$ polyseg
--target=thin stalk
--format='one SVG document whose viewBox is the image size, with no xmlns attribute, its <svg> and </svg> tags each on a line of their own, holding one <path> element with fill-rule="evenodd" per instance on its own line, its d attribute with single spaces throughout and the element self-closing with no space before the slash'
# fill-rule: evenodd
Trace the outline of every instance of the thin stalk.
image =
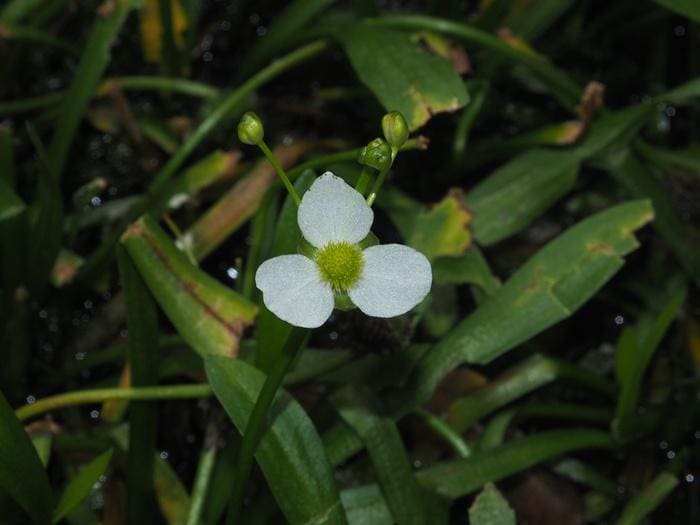
<svg viewBox="0 0 700 525">
<path fill-rule="evenodd" d="M 441 418 L 422 408 L 419 408 L 414 411 L 416 415 L 420 416 L 427 425 L 448 444 L 449 444 L 460 457 L 465 458 L 471 456 L 472 452 L 468 445 L 457 432 L 453 429 Z"/>
<path fill-rule="evenodd" d="M 123 221 L 107 238 L 81 269 L 79 276 L 83 279 L 89 279 L 108 262 L 113 252 L 113 247 L 128 225 L 153 206 L 158 204 L 163 194 L 167 192 L 170 179 L 182 166 L 189 156 L 221 123 L 230 119 L 232 113 L 238 109 L 250 94 L 266 83 L 292 67 L 316 55 L 328 47 L 328 41 L 314 41 L 275 61 L 252 77 L 241 86 L 230 93 L 220 102 L 158 173 L 145 195 L 126 215 Z"/>
<path fill-rule="evenodd" d="M 297 206 L 297 208 L 300 204 L 300 198 L 294 187 L 290 181 L 285 171 L 278 161 L 273 153 L 263 140 L 258 145 L 261 150 L 264 154 L 275 170 L 285 187 Z"/>
<path fill-rule="evenodd" d="M 205 99 L 214 99 L 220 95 L 220 90 L 206 84 L 176 77 L 156 76 L 128 76 L 109 78 L 102 82 L 98 88 L 95 96 L 105 96 L 111 87 L 115 84 L 124 91 L 156 91 L 177 93 Z M 65 97 L 66 90 L 60 90 L 43 95 L 21 99 L 0 102 L 0 115 L 8 115 L 46 108 L 57 105 Z"/>
<path fill-rule="evenodd" d="M 117 83 L 121 89 L 125 91 L 134 90 L 155 90 L 167 92 L 173 92 L 208 99 L 212 99 L 217 97 L 221 94 L 220 90 L 207 84 L 177 77 L 161 76 L 126 76 L 122 77 L 115 77 L 105 80 L 100 86 L 98 90 L 98 94 L 104 94 L 108 91 L 110 83 Z"/>
<path fill-rule="evenodd" d="M 294 327 L 290 333 L 279 356 L 269 373 L 261 390 L 248 420 L 240 447 L 238 452 L 236 466 L 236 475 L 234 480 L 233 495 L 228 508 L 226 525 L 235 525 L 241 513 L 246 484 L 248 480 L 253 463 L 254 455 L 260 440 L 266 429 L 267 415 L 271 404 L 289 368 L 296 358 L 308 334 L 308 329 Z"/>
<path fill-rule="evenodd" d="M 371 181 L 371 175 L 367 167 L 363 167 L 363 168 L 355 186 L 355 190 L 362 195 L 365 193 Z"/>
<path fill-rule="evenodd" d="M 60 102 L 63 98 L 65 91 L 58 92 L 53 92 L 45 95 L 9 101 L 0 103 L 0 115 L 8 115 L 50 107 L 55 105 Z"/>
<path fill-rule="evenodd" d="M 39 400 L 32 404 L 27 404 L 15 410 L 15 414 L 21 421 L 49 411 L 66 407 L 86 404 L 99 403 L 109 400 L 156 400 L 197 398 L 208 397 L 212 395 L 211 387 L 207 384 L 186 384 L 184 385 L 174 385 L 132 388 L 110 388 L 85 390 L 65 393 L 47 397 Z"/>
<path fill-rule="evenodd" d="M 42 30 L 31 27 L 18 26 L 12 25 L 0 24 L 0 33 L 4 33 L 3 38 L 10 41 L 26 42 L 42 44 L 65 51 L 76 56 L 79 52 L 77 47 L 66 41 L 52 36 Z"/>
<path fill-rule="evenodd" d="M 375 181 L 369 194 L 367 198 L 367 202 L 369 206 L 372 206 L 390 170 L 390 166 L 380 172 Z"/>
<path fill-rule="evenodd" d="M 210 422 L 207 427 L 204 444 L 198 465 L 193 486 L 190 502 L 189 512 L 187 518 L 186 525 L 200 525 L 206 499 L 217 455 L 217 447 L 218 433 L 214 422 Z"/>
</svg>

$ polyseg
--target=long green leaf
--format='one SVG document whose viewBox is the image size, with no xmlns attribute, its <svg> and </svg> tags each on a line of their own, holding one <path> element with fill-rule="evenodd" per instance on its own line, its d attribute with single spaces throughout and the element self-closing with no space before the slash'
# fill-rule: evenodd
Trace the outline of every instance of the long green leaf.
<svg viewBox="0 0 700 525">
<path fill-rule="evenodd" d="M 670 299 L 658 316 L 641 320 L 639 324 L 633 328 L 628 328 L 624 330 L 618 343 L 616 359 L 617 369 L 617 378 L 620 385 L 620 391 L 615 419 L 613 423 L 613 428 L 618 436 L 624 440 L 633 429 L 639 397 L 644 376 L 654 354 L 671 324 L 677 316 L 680 308 L 685 299 L 686 293 L 685 287 L 681 287 Z"/>
<path fill-rule="evenodd" d="M 572 314 L 615 274 L 624 263 L 623 256 L 638 246 L 633 232 L 652 219 L 653 214 L 649 201 L 632 201 L 601 212 L 577 224 L 549 243 L 526 263 L 474 312 L 431 348 L 417 366 L 406 390 L 406 395 L 422 401 L 430 396 L 438 382 L 450 371 L 463 362 L 486 363 Z M 405 405 L 406 396 L 398 396 L 397 405 Z"/>
<path fill-rule="evenodd" d="M 128 335 L 128 362 L 130 369 L 131 387 L 137 387 L 158 385 L 158 373 L 159 349 L 157 338 L 158 320 L 155 302 L 133 263 L 123 248 L 119 246 L 118 259 L 121 278 L 125 296 Z M 153 475 L 157 430 L 158 412 L 156 402 L 138 402 L 131 405 L 129 416 L 129 440 L 126 487 L 127 493 L 127 519 L 131 522 L 152 522 L 156 515 L 155 499 L 153 489 Z"/>
<path fill-rule="evenodd" d="M 213 354 L 236 355 L 243 329 L 252 322 L 256 312 L 255 306 L 244 298 L 191 264 L 187 258 L 172 242 L 151 217 L 145 216 L 130 227 L 123 237 L 122 242 L 158 303 L 186 342 L 201 355 Z"/>
<path fill-rule="evenodd" d="M 84 51 L 79 64 L 74 74 L 73 80 L 60 106 L 60 113 L 53 137 L 48 149 L 48 155 L 56 178 L 60 179 L 67 159 L 69 150 L 80 122 L 109 62 L 111 48 L 117 35 L 134 3 L 133 0 L 115 0 L 112 4 L 111 12 L 105 15 L 98 13 L 97 18 L 83 47 Z"/>
<path fill-rule="evenodd" d="M 411 129 L 417 129 L 427 122 L 434 113 L 454 111 L 465 105 L 469 98 L 464 85 L 449 63 L 443 58 L 431 55 L 419 49 L 402 33 L 380 27 L 359 23 L 343 30 L 338 36 L 353 66 L 359 77 L 374 93 L 387 111 L 395 110 L 401 112 L 406 118 Z"/>
<path fill-rule="evenodd" d="M 0 488 L 19 504 L 33 520 L 37 525 L 43 525 L 50 522 L 53 496 L 47 475 L 30 439 L 1 392 L 0 393 Z"/>
<path fill-rule="evenodd" d="M 678 478 L 674 475 L 668 472 L 663 472 L 653 479 L 642 491 L 629 501 L 622 514 L 616 523 L 619 525 L 635 525 L 641 522 L 648 515 L 655 510 L 674 489 L 678 484 Z"/>
<path fill-rule="evenodd" d="M 52 523 L 57 523 L 66 516 L 86 498 L 97 481 L 100 476 L 104 473 L 111 459 L 113 451 L 108 450 L 96 458 L 81 470 L 70 482 L 62 494 L 53 515 Z"/>
<path fill-rule="evenodd" d="M 329 463 L 321 441 L 312 423 L 300 405 L 284 391 L 280 391 L 270 411 L 273 418 L 257 449 L 256 458 L 264 474 L 269 486 L 287 521 L 292 524 L 346 524 L 345 517 Z M 242 361 L 211 355 L 206 358 L 205 363 L 208 378 L 219 400 L 240 432 L 244 432 L 249 417 L 264 382 L 264 374 Z"/>
<path fill-rule="evenodd" d="M 606 448 L 612 446 L 612 440 L 608 433 L 587 429 L 549 431 L 513 441 L 499 447 L 483 452 L 472 457 L 445 462 L 418 472 L 417 477 L 422 484 L 444 496 L 453 499 L 473 492 L 489 481 L 494 482 L 544 461 L 578 449 L 591 448 Z"/>
<path fill-rule="evenodd" d="M 440 521 L 434 511 L 437 509 L 414 479 L 408 457 L 397 428 L 391 418 L 377 414 L 376 402 L 368 389 L 347 387 L 333 394 L 332 401 L 342 417 L 358 434 L 363 441 L 372 461 L 379 484 L 396 523 L 400 525 L 426 523 L 432 520 Z"/>
<path fill-rule="evenodd" d="M 473 424 L 482 417 L 512 401 L 557 379 L 566 379 L 582 386 L 591 387 L 597 391 L 613 396 L 616 388 L 596 374 L 587 371 L 565 362 L 539 355 L 534 355 L 515 367 L 508 370 L 495 380 L 468 396 L 456 400 L 450 407 L 447 419 L 451 426 L 460 432 L 464 432 Z"/>
<path fill-rule="evenodd" d="M 579 161 L 577 157 L 568 152 L 563 152 L 535 149 L 522 154 L 500 168 L 468 193 L 465 202 L 473 213 L 472 232 L 481 245 L 493 244 L 523 229 L 571 189 L 576 179 L 579 167 Z"/>
</svg>

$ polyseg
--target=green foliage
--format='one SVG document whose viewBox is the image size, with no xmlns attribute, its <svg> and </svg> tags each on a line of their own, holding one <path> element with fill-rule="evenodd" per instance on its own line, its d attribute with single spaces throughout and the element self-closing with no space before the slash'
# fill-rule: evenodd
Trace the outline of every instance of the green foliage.
<svg viewBox="0 0 700 525">
<path fill-rule="evenodd" d="M 457 2 L 397 2 L 310 0 L 259 2 L 6 0 L 0 8 L 0 397 L 0 523 L 241 525 L 300 524 L 507 524 L 538 521 L 604 523 L 700 522 L 692 491 L 700 460 L 697 449 L 700 325 L 695 317 L 700 276 L 700 96 L 700 9 L 690 0 L 579 2 L 571 0 Z M 309 254 L 298 223 L 299 197 L 327 170 L 356 188 L 374 212 L 372 230 L 360 245 L 406 244 L 430 260 L 433 282 L 422 303 L 397 318 L 371 318 L 349 304 L 314 331 L 292 326 L 271 314 L 255 284 L 258 267 L 271 257 Z M 277 276 L 295 298 L 315 286 L 316 272 L 301 282 L 293 271 Z M 324 273 L 332 274 L 345 259 L 331 252 Z"/>
<path fill-rule="evenodd" d="M 308 417 L 300 405 L 281 390 L 271 410 L 274 418 L 259 444 L 256 456 L 277 502 L 289 523 L 305 523 L 317 519 L 325 523 L 344 523 L 345 519 L 341 509 L 339 497 L 321 441 Z M 214 390 L 229 416 L 240 432 L 244 431 L 257 396 L 262 388 L 264 375 L 245 363 L 227 358 L 210 356 L 206 360 L 207 374 Z"/>
</svg>

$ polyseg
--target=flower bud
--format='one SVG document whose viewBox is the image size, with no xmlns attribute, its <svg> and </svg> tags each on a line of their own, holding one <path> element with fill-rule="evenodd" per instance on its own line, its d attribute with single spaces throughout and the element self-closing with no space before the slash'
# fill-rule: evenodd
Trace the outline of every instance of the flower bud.
<svg viewBox="0 0 700 525">
<path fill-rule="evenodd" d="M 385 140 L 380 138 L 376 138 L 363 148 L 359 154 L 358 161 L 360 164 L 374 168 L 380 171 L 388 170 L 392 162 L 392 153 L 391 148 Z"/>
<path fill-rule="evenodd" d="M 264 133 L 264 127 L 259 117 L 253 112 L 246 112 L 242 117 L 238 125 L 238 138 L 242 143 L 250 145 L 258 145 L 263 141 Z"/>
<path fill-rule="evenodd" d="M 393 111 L 386 114 L 382 119 L 382 129 L 386 140 L 391 147 L 397 149 L 401 147 L 407 141 L 410 132 L 407 121 L 401 113 L 397 111 Z"/>
</svg>

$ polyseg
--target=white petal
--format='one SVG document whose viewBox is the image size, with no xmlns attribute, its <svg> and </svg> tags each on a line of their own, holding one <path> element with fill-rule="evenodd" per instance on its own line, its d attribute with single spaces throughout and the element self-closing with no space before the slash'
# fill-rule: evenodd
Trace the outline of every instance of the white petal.
<svg viewBox="0 0 700 525">
<path fill-rule="evenodd" d="M 403 314 L 421 302 L 430 290 L 432 279 L 432 270 L 429 262 L 423 254 L 407 246 L 396 244 L 371 246 L 363 251 L 364 257 L 363 273 L 358 283 L 347 292 L 354 304 L 367 315 L 378 317 L 391 317 Z"/>
<path fill-rule="evenodd" d="M 316 328 L 322 325 L 330 316 L 334 307 L 334 298 L 332 290 L 326 283 L 322 282 L 315 263 L 302 255 L 283 255 L 265 261 L 257 270 L 255 278 L 257 287 L 263 292 L 263 300 L 268 309 L 283 320 L 293 325 L 308 328 Z"/>
<path fill-rule="evenodd" d="M 298 212 L 298 223 L 305 239 L 314 246 L 318 248 L 325 246 L 328 242 L 340 242 L 357 243 L 367 236 L 373 221 L 373 212 L 361 195 L 341 179 L 330 172 L 327 172 L 317 178 L 309 189 L 303 196 Z"/>
</svg>

